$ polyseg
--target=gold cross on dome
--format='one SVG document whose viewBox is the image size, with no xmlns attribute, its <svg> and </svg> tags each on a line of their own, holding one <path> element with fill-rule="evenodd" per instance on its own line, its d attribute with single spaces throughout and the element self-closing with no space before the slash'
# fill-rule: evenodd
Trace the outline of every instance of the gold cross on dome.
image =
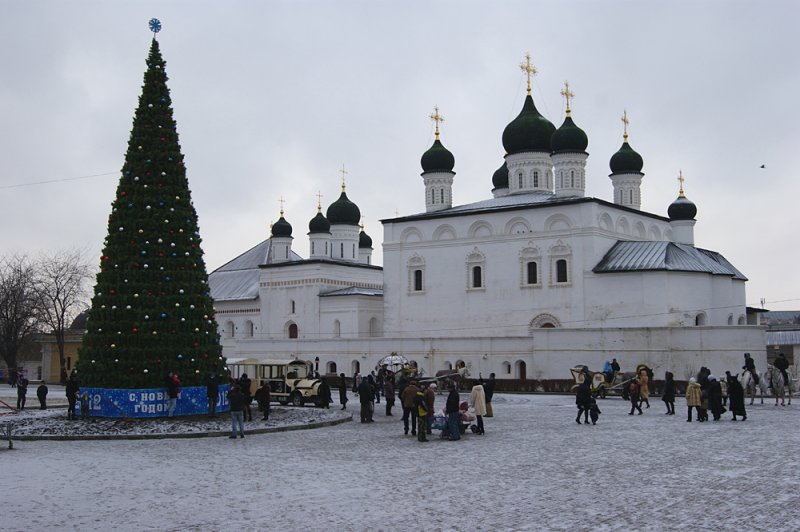
<svg viewBox="0 0 800 532">
<path fill-rule="evenodd" d="M 570 98 L 574 98 L 574 93 L 569 90 L 569 86 L 568 81 L 565 81 L 563 90 L 559 93 L 565 98 L 566 102 L 566 113 L 568 117 L 571 113 L 570 106 Z"/>
<path fill-rule="evenodd" d="M 627 128 L 629 121 L 627 117 L 627 112 L 625 109 L 623 112 L 623 116 L 621 119 L 624 125 L 624 133 L 623 137 L 624 141 L 627 141 L 628 137 Z"/>
<path fill-rule="evenodd" d="M 536 67 L 531 64 L 531 57 L 530 53 L 526 53 L 525 56 L 526 61 L 519 65 L 520 69 L 527 74 L 527 94 L 530 95 L 531 93 L 531 77 L 539 72 Z"/>
<path fill-rule="evenodd" d="M 685 179 L 682 174 L 682 170 L 679 170 L 679 174 L 678 178 L 677 178 L 680 183 L 679 196 L 681 197 L 685 197 L 683 186 Z"/>
<path fill-rule="evenodd" d="M 428 116 L 435 122 L 435 137 L 438 141 L 439 137 L 439 123 L 444 121 L 444 117 L 439 114 L 439 109 L 437 104 L 434 108 L 434 112 Z"/>
<path fill-rule="evenodd" d="M 280 213 L 281 217 L 283 217 L 284 213 L 284 205 L 285 201 L 282 196 L 281 196 L 279 200 L 280 206 L 281 204 Z"/>
<path fill-rule="evenodd" d="M 342 192 L 346 191 L 345 190 L 345 177 L 348 172 L 345 169 L 345 165 L 343 164 L 341 169 L 339 170 L 342 175 Z"/>
<path fill-rule="evenodd" d="M 318 201 L 318 206 L 317 204 L 318 212 L 321 212 L 321 198 L 322 196 L 320 191 L 318 190 L 317 194 L 316 194 Z"/>
</svg>

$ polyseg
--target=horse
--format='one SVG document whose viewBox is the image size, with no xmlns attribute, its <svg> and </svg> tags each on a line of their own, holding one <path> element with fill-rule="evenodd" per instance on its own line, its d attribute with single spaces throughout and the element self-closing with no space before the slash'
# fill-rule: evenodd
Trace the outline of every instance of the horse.
<svg viewBox="0 0 800 532">
<path fill-rule="evenodd" d="M 764 387 L 760 384 L 764 382 L 763 376 L 759 382 L 759 385 L 756 385 L 754 375 L 748 370 L 744 370 L 741 376 L 740 382 L 745 393 L 745 398 L 749 395 L 751 400 L 750 405 L 753 405 L 757 391 L 760 391 L 761 403 L 762 405 L 764 402 L 763 398 L 764 394 Z"/>
<path fill-rule="evenodd" d="M 443 380 L 445 385 L 450 382 L 454 382 L 456 386 L 456 389 L 460 389 L 462 382 L 469 378 L 470 374 L 468 367 L 466 366 L 460 368 L 449 370 L 451 369 L 440 370 L 435 373 L 434 377 L 434 381 Z"/>
<path fill-rule="evenodd" d="M 781 406 L 785 406 L 785 395 L 788 395 L 788 404 L 791 405 L 791 401 L 792 395 L 795 391 L 794 386 L 793 375 L 787 370 L 789 379 L 789 383 L 784 383 L 783 375 L 781 371 L 770 364 L 762 376 L 762 388 L 768 384 L 772 391 L 776 401 L 777 407 L 779 397 Z"/>
</svg>

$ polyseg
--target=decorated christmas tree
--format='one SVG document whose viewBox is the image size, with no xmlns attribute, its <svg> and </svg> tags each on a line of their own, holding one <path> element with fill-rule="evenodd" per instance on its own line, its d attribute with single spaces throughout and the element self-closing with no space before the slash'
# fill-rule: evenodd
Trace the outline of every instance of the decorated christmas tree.
<svg viewBox="0 0 800 532">
<path fill-rule="evenodd" d="M 139 105 L 135 112 L 128 148 L 108 223 L 108 228 L 87 326 L 77 368 L 81 387 L 141 389 L 163 387 L 168 372 L 177 372 L 183 387 L 202 385 L 210 373 L 223 374 L 224 364 L 203 255 L 197 215 L 193 205 L 173 114 L 165 67 L 155 35 L 161 25 L 154 19 L 151 24 L 154 34 L 149 53 Z"/>
</svg>

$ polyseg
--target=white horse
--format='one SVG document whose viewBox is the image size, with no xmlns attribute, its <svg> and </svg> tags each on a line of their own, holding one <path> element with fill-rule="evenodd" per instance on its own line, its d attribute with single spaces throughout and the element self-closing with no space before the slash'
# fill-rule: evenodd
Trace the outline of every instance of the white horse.
<svg viewBox="0 0 800 532">
<path fill-rule="evenodd" d="M 759 385 L 756 385 L 754 375 L 748 370 L 744 370 L 741 376 L 740 382 L 745 393 L 745 397 L 750 396 L 750 405 L 753 405 L 757 391 L 760 391 L 761 404 L 764 404 L 764 387 L 760 385 L 764 382 L 763 376 L 759 381 Z"/>
<path fill-rule="evenodd" d="M 780 398 L 780 404 L 785 407 L 785 396 L 788 395 L 788 404 L 791 405 L 792 394 L 796 391 L 795 389 L 793 375 L 787 370 L 789 379 L 789 383 L 784 383 L 783 375 L 781 371 L 770 364 L 762 377 L 762 389 L 767 386 L 771 388 L 776 401 L 776 407 Z"/>
</svg>

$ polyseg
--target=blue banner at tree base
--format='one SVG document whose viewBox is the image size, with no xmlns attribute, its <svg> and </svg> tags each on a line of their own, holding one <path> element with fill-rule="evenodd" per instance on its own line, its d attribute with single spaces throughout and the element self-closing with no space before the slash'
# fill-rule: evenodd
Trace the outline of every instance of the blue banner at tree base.
<svg viewBox="0 0 800 532">
<path fill-rule="evenodd" d="M 146 389 L 119 389 L 87 388 L 81 387 L 79 394 L 79 402 L 76 406 L 77 413 L 81 415 L 83 408 L 87 409 L 90 417 L 131 418 L 143 418 L 166 417 L 170 414 L 170 402 L 166 388 Z M 209 414 L 207 388 L 203 386 L 181 388 L 171 416 L 184 416 Z M 229 385 L 219 385 L 219 396 L 216 402 L 216 412 L 229 412 L 229 406 L 227 396 Z"/>
</svg>

